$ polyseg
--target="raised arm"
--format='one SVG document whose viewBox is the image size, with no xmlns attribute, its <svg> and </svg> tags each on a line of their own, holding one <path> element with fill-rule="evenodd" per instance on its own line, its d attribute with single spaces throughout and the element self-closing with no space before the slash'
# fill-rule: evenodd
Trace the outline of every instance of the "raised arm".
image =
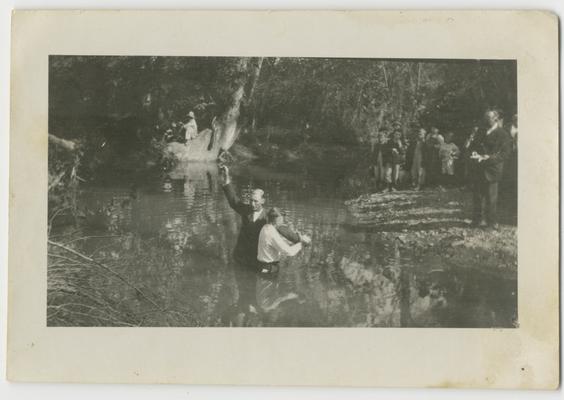
<svg viewBox="0 0 564 400">
<path fill-rule="evenodd" d="M 223 185 L 223 190 L 226 197 L 231 208 L 239 214 L 244 215 L 248 214 L 250 212 L 249 208 L 250 208 L 248 204 L 243 203 L 237 195 L 232 183 L 227 183 L 229 184 Z"/>
<path fill-rule="evenodd" d="M 238 196 L 231 182 L 231 178 L 227 167 L 223 167 L 224 173 L 223 171 L 222 183 L 222 187 L 225 195 L 231 208 L 238 213 L 242 215 L 245 215 L 250 212 L 250 206 L 242 202 Z"/>
</svg>

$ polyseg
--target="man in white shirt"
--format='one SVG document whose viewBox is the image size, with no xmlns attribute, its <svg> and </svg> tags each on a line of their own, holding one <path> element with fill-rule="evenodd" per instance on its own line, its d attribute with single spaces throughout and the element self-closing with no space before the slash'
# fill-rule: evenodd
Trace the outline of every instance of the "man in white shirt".
<svg viewBox="0 0 564 400">
<path fill-rule="evenodd" d="M 260 308 L 263 312 L 268 312 L 273 310 L 283 302 L 298 297 L 296 293 L 289 293 L 283 296 L 279 296 L 278 285 L 279 262 L 284 255 L 292 257 L 299 253 L 302 248 L 310 244 L 311 240 L 307 235 L 303 235 L 298 233 L 300 241 L 294 244 L 290 242 L 281 235 L 278 229 L 284 224 L 283 215 L 278 208 L 271 208 L 267 215 L 267 222 L 262 228 L 259 235 L 258 245 L 257 260 L 259 264 L 259 268 L 257 284 L 257 301 Z"/>
</svg>

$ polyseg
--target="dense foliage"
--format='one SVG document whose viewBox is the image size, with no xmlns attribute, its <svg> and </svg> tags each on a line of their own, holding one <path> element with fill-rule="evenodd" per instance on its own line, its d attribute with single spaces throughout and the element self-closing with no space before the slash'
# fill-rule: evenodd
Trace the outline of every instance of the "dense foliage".
<svg viewBox="0 0 564 400">
<path fill-rule="evenodd" d="M 300 58 L 265 58 L 254 88 L 242 105 L 240 123 L 250 133 L 275 127 L 283 134 L 309 136 L 315 141 L 337 143 L 359 143 L 365 140 L 371 130 L 399 125 L 406 133 L 418 125 L 433 125 L 459 133 L 476 123 L 486 107 L 498 107 L 509 116 L 516 112 L 516 63 L 511 61 L 436 61 Z M 195 112 L 200 129 L 210 127 L 212 118 L 224 113 L 240 77 L 239 58 L 187 57 L 94 57 L 54 56 L 50 58 L 49 109 L 49 133 L 66 138 L 85 138 L 99 145 L 108 139 L 119 154 L 145 149 L 152 139 L 161 135 L 163 126 L 172 121 L 182 120 L 190 109 Z"/>
<path fill-rule="evenodd" d="M 76 185 L 78 177 L 87 180 L 96 176 L 99 169 L 138 173 L 152 168 L 156 170 L 173 162 L 165 157 L 163 135 L 174 123 L 179 128 L 189 111 L 194 111 L 200 131 L 211 127 L 213 118 L 224 119 L 224 127 L 231 127 L 231 135 L 270 163 L 280 165 L 298 159 L 322 161 L 337 154 L 347 154 L 349 160 L 338 160 L 355 169 L 350 160 L 367 161 L 362 155 L 370 147 L 365 145 L 374 131 L 400 129 L 407 135 L 420 126 L 454 131 L 456 141 L 462 141 L 487 107 L 497 107 L 509 116 L 516 112 L 516 63 L 512 61 L 484 61 L 476 60 L 452 61 L 298 58 L 161 57 L 75 56 L 51 56 L 49 72 L 49 132 L 52 136 L 70 140 L 79 145 L 73 155 L 50 148 L 50 176 L 55 180 L 51 192 L 65 193 L 69 184 Z M 73 199 L 66 199 L 56 205 L 67 208 Z M 343 151 L 342 146 L 355 147 L 355 151 Z M 357 168 L 363 172 L 365 166 L 359 164 Z"/>
<path fill-rule="evenodd" d="M 311 59 L 290 58 L 286 59 L 268 59 L 263 68 L 253 112 L 258 126 L 271 125 L 302 129 L 306 124 L 310 125 L 314 139 L 342 142 L 356 142 L 365 140 L 371 130 L 401 126 L 405 133 L 417 126 L 435 125 L 443 129 L 458 131 L 468 128 L 478 120 L 486 107 L 497 107 L 509 115 L 516 112 L 516 70 L 514 62 L 482 61 L 426 61 L 354 59 Z"/>
</svg>

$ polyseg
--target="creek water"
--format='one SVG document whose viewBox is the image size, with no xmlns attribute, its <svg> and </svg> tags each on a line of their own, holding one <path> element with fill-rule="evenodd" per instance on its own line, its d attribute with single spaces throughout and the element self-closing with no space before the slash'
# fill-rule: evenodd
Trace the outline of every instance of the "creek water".
<svg viewBox="0 0 564 400">
<path fill-rule="evenodd" d="M 282 303 L 274 312 L 257 318 L 254 324 L 262 326 L 415 327 L 515 327 L 517 318 L 517 282 L 515 276 L 492 273 L 486 268 L 447 264 L 439 257 L 425 257 L 400 246 L 397 241 L 385 242 L 376 234 L 349 228 L 353 222 L 343 202 L 350 196 L 344 188 L 343 177 L 338 171 L 327 169 L 312 174 L 300 173 L 285 174 L 258 167 L 242 167 L 233 171 L 235 186 L 242 197 L 247 199 L 251 188 L 262 187 L 267 195 L 267 206 L 277 206 L 286 212 L 286 219 L 297 230 L 312 235 L 312 245 L 282 264 L 279 280 L 281 294 L 296 293 L 299 298 Z M 240 224 L 239 216 L 230 208 L 223 194 L 216 164 L 182 164 L 165 177 L 119 182 L 112 179 L 85 187 L 80 193 L 79 206 L 90 212 L 80 235 L 88 237 L 77 243 L 80 250 L 105 263 L 126 278 L 159 306 L 159 310 L 118 279 L 104 278 L 98 283 L 113 301 L 128 310 L 131 315 L 144 315 L 139 324 L 143 326 L 228 326 L 233 324 L 232 306 L 238 296 L 231 259 Z M 98 321 L 92 324 L 112 324 Z"/>
</svg>

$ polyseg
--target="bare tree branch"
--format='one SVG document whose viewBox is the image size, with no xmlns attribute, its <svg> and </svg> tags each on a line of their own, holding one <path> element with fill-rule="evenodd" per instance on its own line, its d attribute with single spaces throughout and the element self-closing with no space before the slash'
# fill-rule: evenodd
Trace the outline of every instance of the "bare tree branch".
<svg viewBox="0 0 564 400">
<path fill-rule="evenodd" d="M 64 149 L 72 152 L 76 150 L 78 146 L 75 142 L 65 139 L 60 138 L 52 134 L 48 134 L 49 142 L 63 148 Z"/>
<path fill-rule="evenodd" d="M 49 244 L 62 249 L 76 256 L 100 267 L 106 270 L 126 284 L 128 286 L 133 289 L 142 297 L 150 303 L 160 310 L 164 310 L 159 305 L 148 297 L 138 288 L 132 284 L 120 274 L 103 264 L 87 256 L 86 256 L 75 250 L 59 243 L 48 240 Z"/>
</svg>

